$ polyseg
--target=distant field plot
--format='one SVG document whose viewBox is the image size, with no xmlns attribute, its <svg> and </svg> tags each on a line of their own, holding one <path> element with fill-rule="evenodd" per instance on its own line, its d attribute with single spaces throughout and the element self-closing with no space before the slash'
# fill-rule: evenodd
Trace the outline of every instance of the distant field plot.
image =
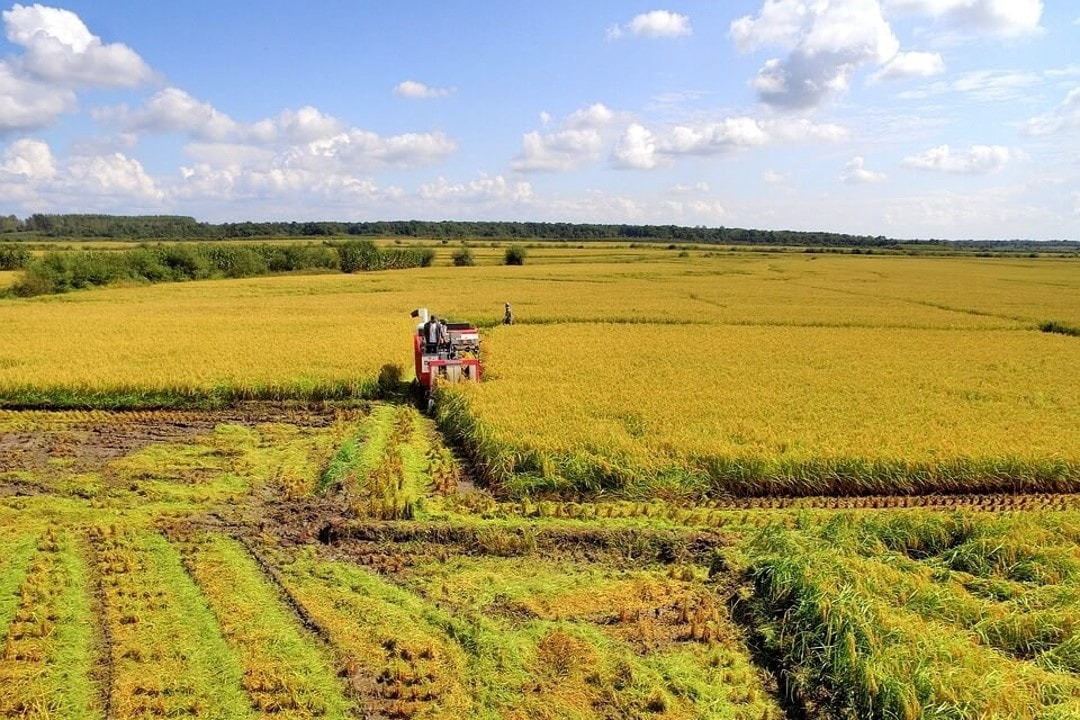
<svg viewBox="0 0 1080 720">
<path fill-rule="evenodd" d="M 410 309 L 427 305 L 434 313 L 489 324 L 498 323 L 504 302 L 512 302 L 519 323 L 546 325 L 585 322 L 636 324 L 694 324 L 707 339 L 706 326 L 722 325 L 947 329 L 1033 329 L 1045 321 L 1077 322 L 1075 263 L 1051 260 L 939 259 L 748 253 L 708 257 L 698 250 L 681 259 L 668 250 L 623 248 L 607 251 L 558 248 L 535 251 L 564 259 L 554 264 L 517 267 L 446 267 L 349 275 L 291 276 L 106 289 L 24 300 L 0 301 L 0 317 L 6 341 L 0 349 L 0 395 L 10 402 L 55 403 L 82 397 L 127 397 L 130 403 L 157 393 L 161 402 L 198 398 L 214 392 L 227 397 L 337 397 L 367 393 L 383 364 L 410 365 Z M 576 252 L 590 261 L 570 262 Z M 499 373 L 497 354 L 491 367 Z"/>
<path fill-rule="evenodd" d="M 20 275 L 20 271 L 0 271 L 0 291 L 12 285 L 16 282 Z"/>
</svg>

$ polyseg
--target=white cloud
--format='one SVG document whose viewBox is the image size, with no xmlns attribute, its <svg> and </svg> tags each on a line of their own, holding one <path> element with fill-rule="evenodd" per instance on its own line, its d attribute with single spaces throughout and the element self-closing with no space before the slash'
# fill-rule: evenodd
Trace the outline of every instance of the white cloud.
<svg viewBox="0 0 1080 720">
<path fill-rule="evenodd" d="M 440 132 L 404 134 L 385 136 L 358 128 L 345 128 L 341 121 L 310 106 L 283 110 L 276 116 L 250 124 L 238 123 L 208 103 L 196 99 L 176 88 L 168 88 L 156 94 L 141 108 L 132 111 L 125 107 L 97 109 L 93 115 L 99 122 L 117 124 L 129 131 L 179 133 L 199 142 L 187 146 L 188 150 L 198 154 L 194 159 L 211 166 L 231 165 L 241 156 L 246 167 L 257 160 L 270 171 L 270 158 L 280 169 L 285 168 L 338 172 L 345 169 L 366 170 L 381 166 L 410 167 L 439 161 L 457 150 L 457 142 Z"/>
<path fill-rule="evenodd" d="M 864 184 L 881 182 L 886 179 L 885 174 L 866 169 L 864 158 L 860 156 L 856 156 L 849 160 L 845 165 L 838 178 L 843 182 L 850 184 Z"/>
<path fill-rule="evenodd" d="M 596 103 L 590 106 L 576 110 L 568 116 L 564 124 L 568 129 L 599 129 L 616 120 L 617 114 L 602 103 Z"/>
<path fill-rule="evenodd" d="M 96 155 L 77 154 L 59 159 L 54 156 L 48 144 L 39 140 L 23 138 L 7 146 L 0 164 L 0 190 L 6 198 L 20 202 L 24 207 L 70 211 L 74 208 L 85 210 L 133 209 L 156 210 L 162 207 L 165 195 L 139 161 L 119 152 Z"/>
<path fill-rule="evenodd" d="M 149 81 L 153 78 L 153 71 L 134 51 L 120 43 L 104 44 L 99 37 L 93 35 L 79 17 L 71 11 L 36 4 L 31 6 L 16 5 L 2 13 L 8 41 L 26 49 L 19 61 L 20 69 L 38 79 L 72 88 L 96 86 L 107 87 L 133 87 Z"/>
<path fill-rule="evenodd" d="M 668 200 L 663 203 L 662 207 L 673 220 L 683 221 L 687 218 L 693 218 L 697 224 L 717 224 L 729 214 L 723 204 L 718 200 L 699 199 L 689 200 L 677 199 L 679 200 Z"/>
<path fill-rule="evenodd" d="M 571 170 L 598 158 L 603 146 L 603 138 L 598 130 L 590 128 L 577 130 L 570 129 L 549 133 L 531 132 L 523 134 L 521 154 L 511 162 L 511 167 L 515 170 L 523 172 L 549 171 L 554 172 Z"/>
<path fill-rule="evenodd" d="M 1043 9 L 1043 0 L 885 0 L 887 10 L 898 13 L 908 13 L 928 15 L 948 30 L 967 35 L 987 35 L 1003 38 L 1012 38 L 1041 32 L 1040 21 Z"/>
<path fill-rule="evenodd" d="M 625 117 L 599 102 L 590 106 L 578 109 L 569 115 L 558 130 L 547 133 L 533 131 L 524 134 L 522 138 L 522 151 L 511 163 L 512 169 L 521 172 L 558 172 L 571 170 L 598 159 L 606 141 L 606 137 L 614 123 L 625 121 Z M 541 122 L 547 114 L 547 125 L 551 119 L 547 113 L 542 113 Z"/>
<path fill-rule="evenodd" d="M 790 179 L 790 175 L 786 173 L 782 173 L 768 169 L 762 173 L 762 179 L 766 184 L 773 185 L 781 185 L 785 183 Z"/>
<path fill-rule="evenodd" d="M 734 21 L 729 29 L 739 48 L 746 51 L 769 46 L 778 46 L 790 52 L 785 58 L 773 58 L 766 61 L 752 82 L 761 100 L 771 106 L 783 109 L 806 109 L 815 107 L 831 96 L 843 93 L 847 89 L 856 70 L 865 65 L 883 65 L 899 52 L 899 42 L 882 14 L 878 0 L 837 0 L 809 3 L 798 0 L 766 0 L 757 17 L 745 16 Z"/>
<path fill-rule="evenodd" d="M 249 129 L 248 134 L 257 140 L 268 141 L 279 140 L 291 143 L 308 143 L 334 135 L 342 131 L 342 124 L 338 119 L 326 114 L 311 106 L 306 106 L 296 110 L 286 109 L 280 112 L 276 118 L 264 120 Z"/>
<path fill-rule="evenodd" d="M 880 70 L 872 76 L 875 81 L 886 81 L 904 79 L 914 77 L 928 77 L 945 72 L 945 63 L 940 53 L 932 52 L 899 52 Z"/>
<path fill-rule="evenodd" d="M 154 180 L 148 175 L 139 161 L 118 152 L 101 156 L 79 156 L 72 159 L 61 177 L 61 185 L 73 195 L 80 197 L 93 196 L 113 197 L 123 202 L 161 202 L 165 195 L 157 186 Z"/>
<path fill-rule="evenodd" d="M 541 125 L 545 127 L 549 125 L 553 117 L 546 111 L 541 111 L 539 114 L 539 118 Z"/>
<path fill-rule="evenodd" d="M 437 178 L 434 182 L 422 184 L 418 189 L 417 194 L 422 200 L 437 201 L 449 200 L 475 202 L 489 202 L 494 201 L 516 203 L 527 202 L 533 198 L 533 190 L 530 183 L 523 181 L 511 182 L 501 175 L 490 177 L 482 173 L 478 179 L 463 183 L 453 183 L 442 177 Z"/>
<path fill-rule="evenodd" d="M 660 145 L 661 152 L 676 155 L 711 155 L 735 148 L 762 145 L 767 142 L 768 136 L 759 121 L 746 117 L 726 118 L 721 121 L 697 126 L 675 126 L 663 138 Z"/>
<path fill-rule="evenodd" d="M 131 111 L 125 107 L 97 109 L 91 114 L 101 123 L 117 123 L 129 132 L 181 133 L 199 139 L 222 140 L 236 133 L 240 125 L 208 103 L 197 100 L 184 91 L 171 86 L 156 93 L 139 110 Z"/>
<path fill-rule="evenodd" d="M 3 162 L 0 166 L 0 181 L 6 176 L 8 180 L 14 180 L 13 176 L 18 176 L 20 181 L 37 181 L 50 179 L 56 175 L 56 165 L 50 148 L 47 143 L 35 139 L 24 138 L 14 142 L 6 148 L 3 157 Z"/>
<path fill-rule="evenodd" d="M 25 6 L 17 4 L 2 13 L 6 38 L 23 52 L 0 60 L 0 132 L 43 128 L 64 114 L 77 110 L 77 90 L 95 87 L 133 87 L 153 79 L 152 70 L 138 55 L 122 44 L 105 44 L 89 30 L 77 15 L 69 11 L 40 5 Z"/>
<path fill-rule="evenodd" d="M 655 10 L 637 15 L 628 23 L 624 25 L 615 25 L 609 28 L 606 35 L 610 39 L 617 39 L 626 34 L 649 37 L 672 38 L 692 35 L 692 28 L 688 16 L 664 10 Z"/>
<path fill-rule="evenodd" d="M 653 133 L 643 126 L 636 123 L 630 125 L 625 131 L 616 144 L 612 153 L 612 163 L 618 167 L 637 169 L 651 169 L 669 161 L 657 156 L 657 144 Z"/>
<path fill-rule="evenodd" d="M 49 124 L 62 114 L 74 111 L 77 106 L 76 94 L 72 90 L 55 86 L 17 75 L 9 64 L 0 60 L 0 132 L 40 128 Z"/>
<path fill-rule="evenodd" d="M 1080 86 L 1071 89 L 1059 106 L 1049 113 L 1033 117 L 1022 127 L 1025 134 L 1036 136 L 1052 135 L 1063 131 L 1080 129 Z"/>
<path fill-rule="evenodd" d="M 747 117 L 736 117 L 695 125 L 679 125 L 655 132 L 639 124 L 631 125 L 621 137 L 612 154 L 612 163 L 619 167 L 638 169 L 651 169 L 671 164 L 676 158 L 686 156 L 708 156 L 778 142 L 798 142 L 810 140 L 836 140 L 847 136 L 844 128 L 830 124 L 816 124 L 804 119 L 791 120 L 783 119 L 758 120 Z"/>
<path fill-rule="evenodd" d="M 623 133 L 612 153 L 611 160 L 616 167 L 635 169 L 652 169 L 669 165 L 677 158 L 688 156 L 707 156 L 779 142 L 832 141 L 846 137 L 846 129 L 832 124 L 816 124 L 804 119 L 775 119 L 759 120 L 748 117 L 732 117 L 713 122 L 690 125 L 678 125 L 655 131 L 636 123 L 629 126 Z"/>
<path fill-rule="evenodd" d="M 711 190 L 709 183 L 703 181 L 699 181 L 691 184 L 682 184 L 682 183 L 672 186 L 671 193 L 680 194 L 707 193 Z"/>
<path fill-rule="evenodd" d="M 429 99 L 447 97 L 455 92 L 455 88 L 451 87 L 440 87 L 430 86 L 418 81 L 410 80 L 405 80 L 394 87 L 393 94 L 397 96 L 409 99 Z"/>
<path fill-rule="evenodd" d="M 1023 99 L 1029 96 L 1028 90 L 1043 83 L 1043 76 L 1033 72 L 1001 71 L 982 70 L 963 73 L 950 82 L 936 82 L 917 90 L 899 93 L 898 98 L 920 100 L 931 96 L 952 93 L 962 94 L 973 100 L 981 102 L 1003 102 Z"/>
<path fill-rule="evenodd" d="M 288 155 L 290 162 L 310 169 L 331 166 L 356 169 L 365 169 L 380 166 L 410 167 L 439 161 L 457 150 L 457 142 L 440 132 L 430 133 L 409 133 L 384 137 L 372 132 L 355 128 L 333 136 L 290 148 Z"/>
<path fill-rule="evenodd" d="M 905 158 L 901 161 L 904 166 L 918 169 L 960 174 L 984 174 L 998 172 L 1017 154 L 1005 146 L 974 145 L 967 151 L 955 151 L 945 144 Z"/>
</svg>

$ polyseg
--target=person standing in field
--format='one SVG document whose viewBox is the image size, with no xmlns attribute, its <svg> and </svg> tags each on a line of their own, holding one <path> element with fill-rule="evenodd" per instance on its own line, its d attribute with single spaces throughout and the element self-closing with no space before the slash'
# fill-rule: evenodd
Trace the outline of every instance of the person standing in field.
<svg viewBox="0 0 1080 720">
<path fill-rule="evenodd" d="M 423 325 L 423 337 L 426 345 L 425 350 L 429 354 L 437 351 L 440 335 L 440 324 L 437 317 L 433 316 Z"/>
<path fill-rule="evenodd" d="M 506 302 L 504 306 L 504 313 L 503 324 L 508 325 L 513 325 L 514 323 L 512 309 L 510 303 Z"/>
<path fill-rule="evenodd" d="M 448 349 L 450 345 L 450 338 L 448 329 L 445 320 L 439 320 L 438 325 L 437 342 L 439 347 L 442 348 Z"/>
</svg>

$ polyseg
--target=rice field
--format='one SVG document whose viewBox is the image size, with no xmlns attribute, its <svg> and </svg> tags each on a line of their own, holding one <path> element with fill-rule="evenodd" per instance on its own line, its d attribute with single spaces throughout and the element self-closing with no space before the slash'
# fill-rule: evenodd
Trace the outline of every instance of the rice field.
<svg viewBox="0 0 1080 720">
<path fill-rule="evenodd" d="M 495 379 L 474 387 L 449 389 L 440 413 L 446 426 L 459 429 L 495 482 L 514 492 L 614 492 L 637 498 L 659 491 L 675 495 L 867 494 L 899 492 L 1076 489 L 1080 478 L 1080 389 L 1067 369 L 1080 361 L 1080 348 L 1074 338 L 1025 330 L 825 328 L 749 326 L 662 326 L 579 324 L 500 327 L 488 335 L 488 351 Z M 559 353 L 534 353 L 535 348 L 555 346 Z"/>
<path fill-rule="evenodd" d="M 438 245 L 433 268 L 348 275 L 287 276 L 112 288 L 0 303 L 0 718 L 595 718 L 753 720 L 852 718 L 1010 718 L 1052 720 L 1080 717 L 1077 608 L 1080 596 L 1080 403 L 1078 338 L 1039 326 L 1080 327 L 1080 278 L 1075 261 L 1051 258 L 932 258 L 597 246 L 532 248 L 525 267 L 497 266 L 502 248 L 476 245 L 476 267 L 450 267 L 452 245 Z M 421 413 L 403 391 L 382 400 L 376 378 L 386 364 L 411 371 L 411 309 L 420 307 L 481 325 L 487 376 L 479 386 L 440 388 L 434 418 Z M 513 302 L 516 325 L 499 326 L 505 301 Z"/>
</svg>

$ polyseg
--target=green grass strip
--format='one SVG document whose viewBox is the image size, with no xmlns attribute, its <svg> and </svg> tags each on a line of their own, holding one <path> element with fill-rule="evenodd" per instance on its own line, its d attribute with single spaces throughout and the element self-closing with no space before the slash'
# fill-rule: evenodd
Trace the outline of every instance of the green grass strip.
<svg viewBox="0 0 1080 720">
<path fill-rule="evenodd" d="M 225 638 L 244 670 L 243 684 L 256 708 L 262 712 L 288 711 L 292 717 L 318 717 L 336 720 L 350 717 L 350 703 L 345 699 L 343 684 L 336 678 L 332 662 L 305 631 L 264 576 L 254 560 L 237 541 L 218 535 L 208 535 L 188 546 L 185 552 L 189 569 L 202 588 L 217 618 Z"/>
<path fill-rule="evenodd" d="M 27 567 L 35 549 L 35 542 L 32 536 L 23 535 L 12 538 L 4 538 L 0 543 L 0 638 L 6 637 L 10 623 L 18 607 L 19 599 L 19 590 L 26 576 Z"/>
<path fill-rule="evenodd" d="M 114 672 L 114 687 L 126 688 L 124 700 L 139 703 L 139 686 L 149 685 L 166 689 L 164 700 L 178 712 L 197 707 L 201 717 L 223 720 L 255 717 L 251 705 L 241 685 L 243 671 L 237 658 L 230 650 L 206 598 L 183 566 L 178 550 L 158 534 L 144 533 L 133 540 L 131 548 L 141 560 L 139 569 L 125 579 L 142 593 L 165 593 L 160 603 L 144 602 L 133 614 L 137 621 L 113 629 L 113 643 L 124 646 L 114 648 L 114 657 L 119 653 Z M 121 698 L 115 697 L 114 707 L 118 705 Z"/>
</svg>

